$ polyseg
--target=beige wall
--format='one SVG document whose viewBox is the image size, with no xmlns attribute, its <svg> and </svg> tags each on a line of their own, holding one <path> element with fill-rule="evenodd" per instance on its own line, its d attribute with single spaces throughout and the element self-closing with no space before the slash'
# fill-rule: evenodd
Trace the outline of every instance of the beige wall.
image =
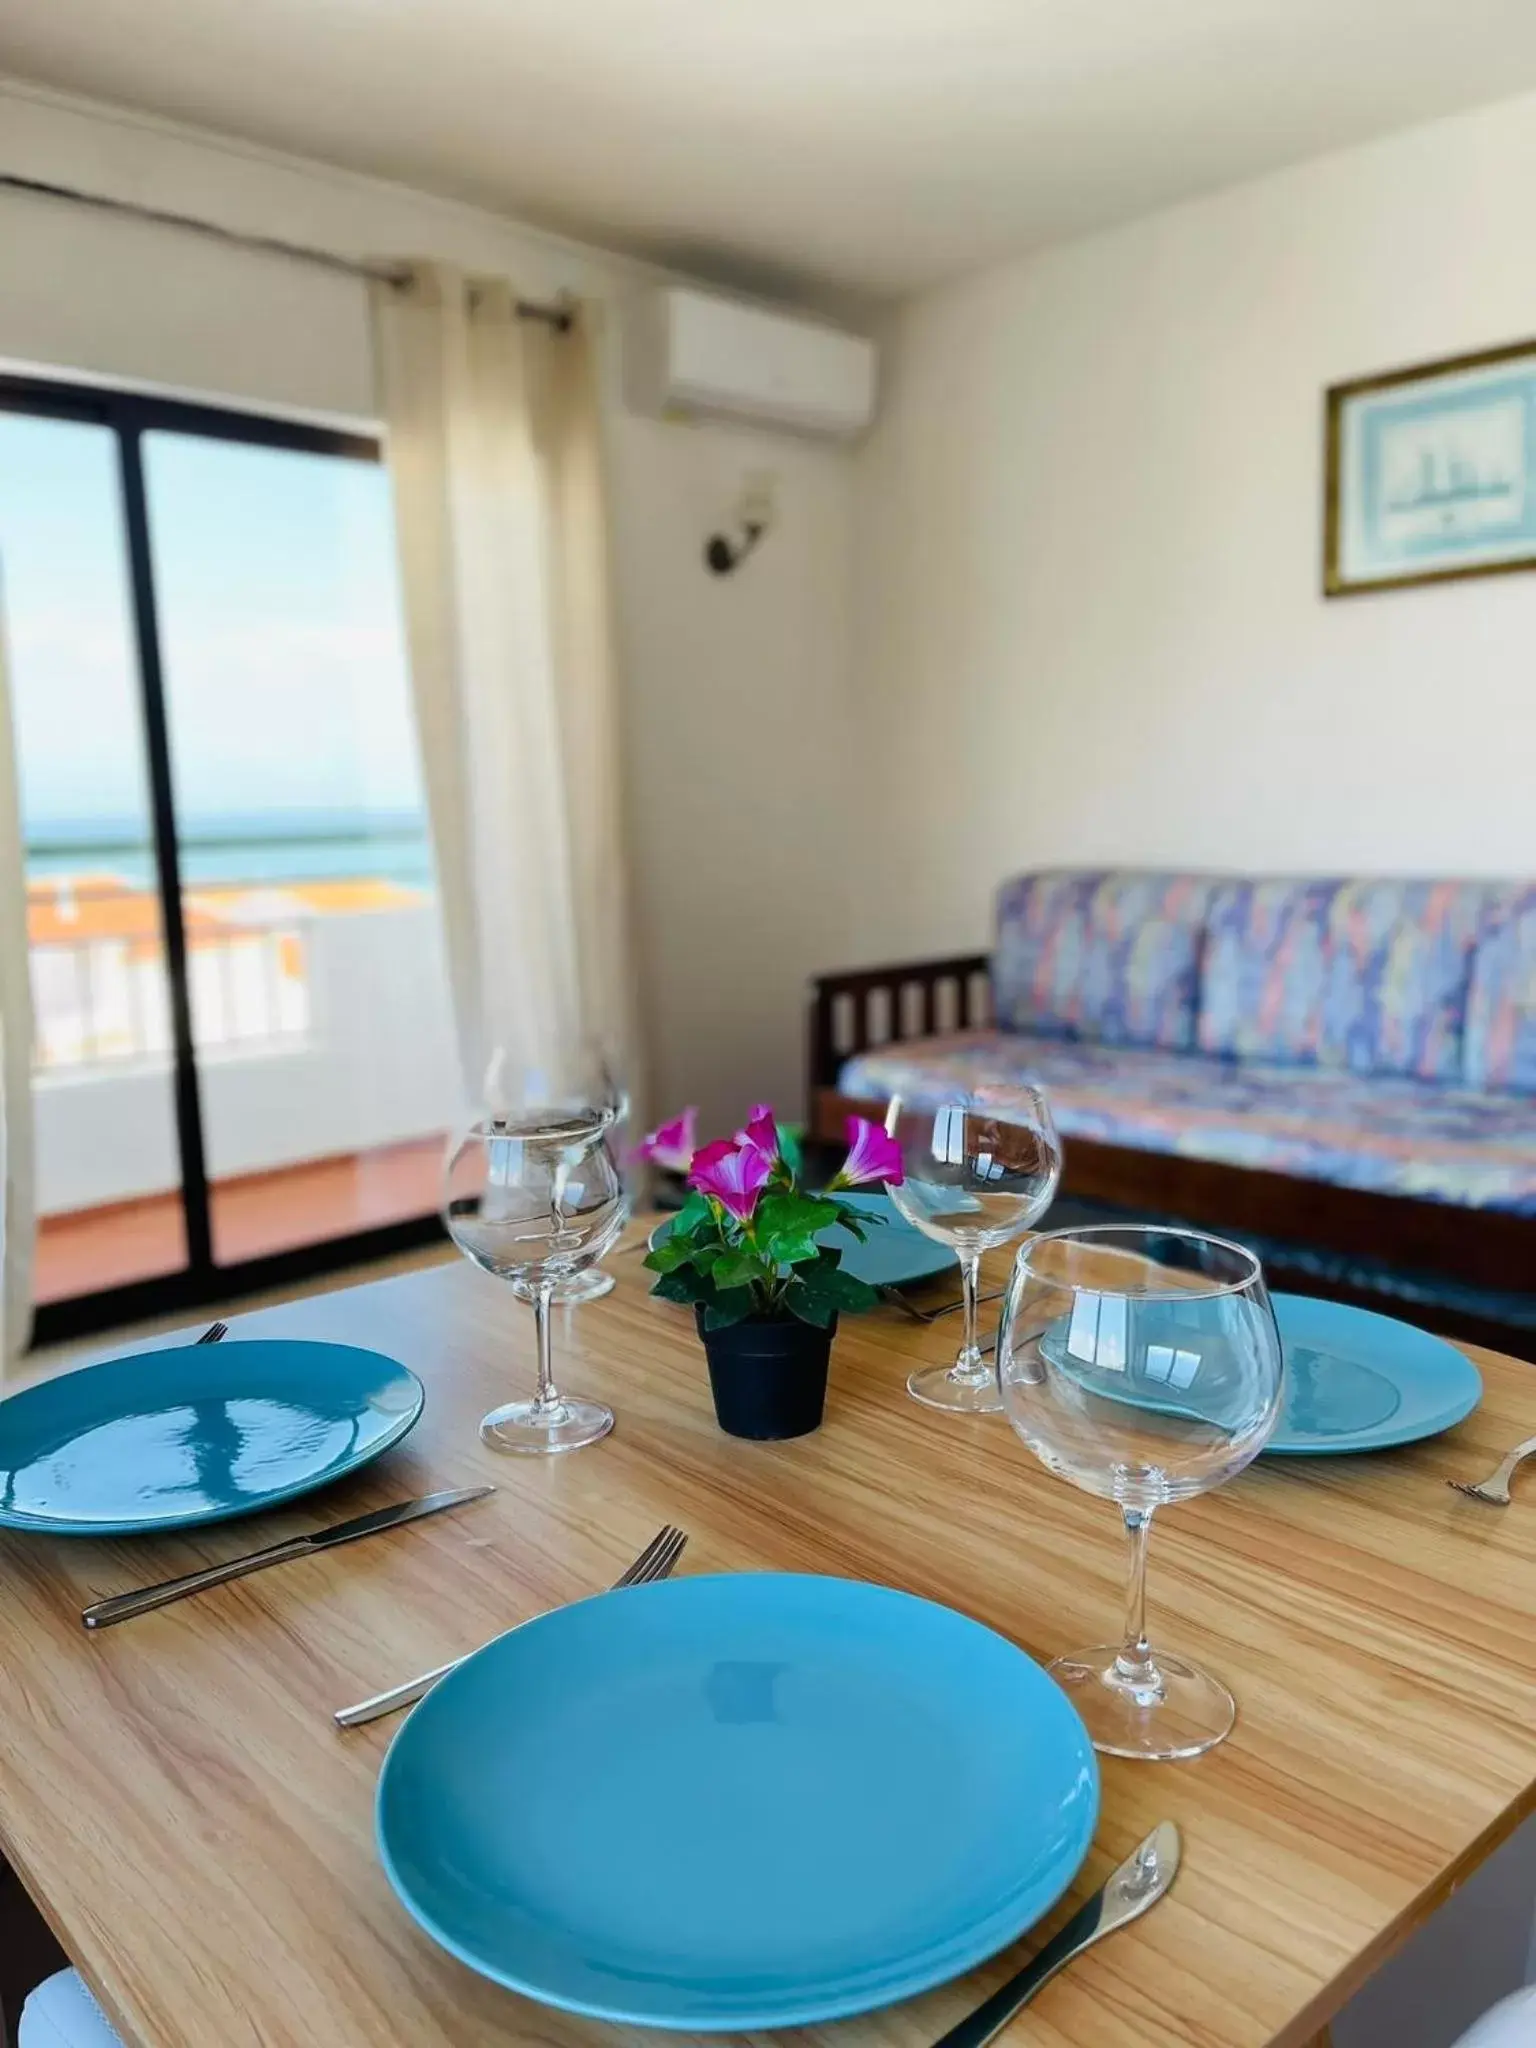
<svg viewBox="0 0 1536 2048">
<path fill-rule="evenodd" d="M 852 457 L 839 449 L 633 418 L 613 400 L 610 437 L 636 887 L 657 1101 L 697 1100 L 720 1123 L 760 1094 L 793 1104 L 801 1092 L 800 1007 L 803 977 L 848 952 L 839 893 L 822 888 L 827 841 L 842 845 L 833 743 L 846 713 Z M 355 281 L 167 230 L 0 192 L 0 361 L 98 374 L 243 403 L 371 420 L 374 396 L 365 293 Z M 137 119 L 0 86 L 0 167 L 355 255 L 431 255 L 505 273 L 536 297 L 567 287 L 617 303 L 650 275 L 639 267 L 456 204 Z M 735 501 L 750 469 L 779 476 L 780 525 L 740 575 L 717 582 L 702 569 L 702 541 Z"/>
<path fill-rule="evenodd" d="M 1536 574 L 1324 603 L 1319 594 L 1322 389 L 1335 380 L 1536 335 L 1536 99 L 1526 98 L 1303 167 L 989 273 L 910 305 L 888 335 L 884 418 L 859 463 L 855 708 L 875 786 L 860 839 L 856 942 L 864 957 L 942 950 L 982 938 L 996 879 L 1028 863 L 1122 861 L 1265 869 L 1536 873 Z"/>
</svg>

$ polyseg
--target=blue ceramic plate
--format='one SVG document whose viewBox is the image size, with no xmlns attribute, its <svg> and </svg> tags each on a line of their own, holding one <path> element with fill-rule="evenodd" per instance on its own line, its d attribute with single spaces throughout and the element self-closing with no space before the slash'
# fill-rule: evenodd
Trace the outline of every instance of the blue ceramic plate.
<svg viewBox="0 0 1536 2048">
<path fill-rule="evenodd" d="M 1285 1349 L 1286 1364 L 1280 1421 L 1265 1450 L 1268 1455 L 1319 1455 L 1361 1452 L 1398 1446 L 1437 1434 L 1463 1420 L 1479 1403 L 1483 1389 L 1479 1373 L 1463 1353 L 1448 1342 L 1396 1319 L 1350 1306 L 1278 1292 L 1272 1299 Z"/>
<path fill-rule="evenodd" d="M 1024 1653 L 975 1621 L 904 1593 L 832 1578 L 754 1574 L 683 1579 L 601 1596 L 538 1618 L 479 1651 L 432 1691 L 395 1736 L 378 1787 L 376 1827 L 383 1868 L 408 1910 L 439 1944 L 487 1977 L 549 2005 L 605 2019 L 680 2029 L 761 2029 L 815 2023 L 888 2005 L 973 1968 L 1039 1919 L 1071 1882 L 1090 1845 L 1098 1807 L 1098 1768 L 1084 1728 L 1065 1696 Z"/>
<path fill-rule="evenodd" d="M 229 1519 L 278 1504 L 350 1473 L 399 1441 L 421 1416 L 425 1398 L 421 1384 L 405 1367 L 377 1353 L 328 1343 L 269 1339 L 177 1346 L 120 1358 L 60 1376 L 0 1401 L 0 1526 L 59 1534 L 97 1535 L 158 1532 Z"/>
<path fill-rule="evenodd" d="M 904 1286 L 957 1269 L 954 1251 L 925 1236 L 901 1217 L 888 1196 L 882 1193 L 842 1193 L 837 1198 L 878 1220 L 862 1244 L 840 1225 L 819 1233 L 818 1242 L 843 1251 L 842 1269 L 873 1287 Z M 670 1219 L 664 1219 L 650 1235 L 653 1246 L 664 1239 L 670 1228 Z"/>
</svg>

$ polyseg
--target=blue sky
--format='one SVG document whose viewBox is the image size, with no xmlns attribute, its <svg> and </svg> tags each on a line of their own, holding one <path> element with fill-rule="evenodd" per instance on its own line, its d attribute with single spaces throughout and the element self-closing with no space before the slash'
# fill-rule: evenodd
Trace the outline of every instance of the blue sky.
<svg viewBox="0 0 1536 2048">
<path fill-rule="evenodd" d="M 183 820 L 290 809 L 400 811 L 422 802 L 395 583 L 387 477 L 379 465 L 153 433 L 144 444 L 177 804 Z M 145 774 L 114 437 L 102 427 L 0 413 L 0 587 L 24 811 L 30 829 L 58 820 L 147 819 Z"/>
</svg>

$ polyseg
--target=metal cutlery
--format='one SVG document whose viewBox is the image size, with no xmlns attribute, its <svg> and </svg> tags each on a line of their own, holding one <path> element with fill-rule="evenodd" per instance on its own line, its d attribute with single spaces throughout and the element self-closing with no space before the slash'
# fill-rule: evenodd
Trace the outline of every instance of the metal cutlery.
<svg viewBox="0 0 1536 2048">
<path fill-rule="evenodd" d="M 466 1660 L 461 1657 L 421 1674 L 408 1681 L 335 1712 L 332 1719 L 342 1728 L 359 1727 L 415 1703 L 434 1687 L 438 1681 Z M 672 1525 L 664 1525 L 613 1584 L 612 1591 L 669 1577 L 688 1540 L 686 1534 Z"/>
<path fill-rule="evenodd" d="M 1510 1483 L 1518 1467 L 1536 1452 L 1536 1437 L 1531 1437 L 1515 1447 L 1488 1478 L 1480 1482 L 1446 1481 L 1449 1486 L 1475 1499 L 1494 1506 L 1508 1506 L 1511 1501 Z"/>
<path fill-rule="evenodd" d="M 491 1484 L 471 1488 L 442 1491 L 386 1507 L 322 1530 L 245 1554 L 235 1559 L 132 1592 L 110 1597 L 85 1607 L 80 1618 L 87 1629 L 96 1630 L 130 1619 L 201 1591 L 275 1565 L 309 1555 L 477 1500 L 495 1491 Z"/>
<path fill-rule="evenodd" d="M 1181 1852 L 1179 1831 L 1173 1822 L 1162 1822 L 1112 1874 L 1106 1883 L 1024 1967 L 965 2018 L 938 2039 L 932 2048 L 983 2048 L 1056 1973 L 1099 1940 L 1141 1916 L 1167 1892 L 1178 1870 Z"/>
<path fill-rule="evenodd" d="M 196 1345 L 212 1344 L 220 1341 L 228 1332 L 228 1324 L 223 1321 L 216 1321 L 195 1340 Z"/>
<path fill-rule="evenodd" d="M 963 1300 L 954 1301 L 933 1309 L 921 1309 L 894 1285 L 882 1285 L 878 1291 L 888 1304 L 899 1309 L 913 1320 L 926 1325 L 958 1312 L 964 1307 Z M 1001 1289 L 978 1297 L 977 1307 L 1001 1300 L 1006 1290 Z"/>
</svg>

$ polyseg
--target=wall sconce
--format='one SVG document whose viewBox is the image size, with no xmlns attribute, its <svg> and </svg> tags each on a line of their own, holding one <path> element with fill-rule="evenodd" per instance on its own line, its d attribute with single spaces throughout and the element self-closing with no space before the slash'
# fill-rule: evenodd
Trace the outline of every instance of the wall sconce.
<svg viewBox="0 0 1536 2048">
<path fill-rule="evenodd" d="M 749 475 L 730 523 L 735 531 L 718 531 L 710 535 L 704 546 L 704 564 L 714 576 L 731 574 L 751 554 L 774 523 L 776 478 L 771 473 Z"/>
</svg>

